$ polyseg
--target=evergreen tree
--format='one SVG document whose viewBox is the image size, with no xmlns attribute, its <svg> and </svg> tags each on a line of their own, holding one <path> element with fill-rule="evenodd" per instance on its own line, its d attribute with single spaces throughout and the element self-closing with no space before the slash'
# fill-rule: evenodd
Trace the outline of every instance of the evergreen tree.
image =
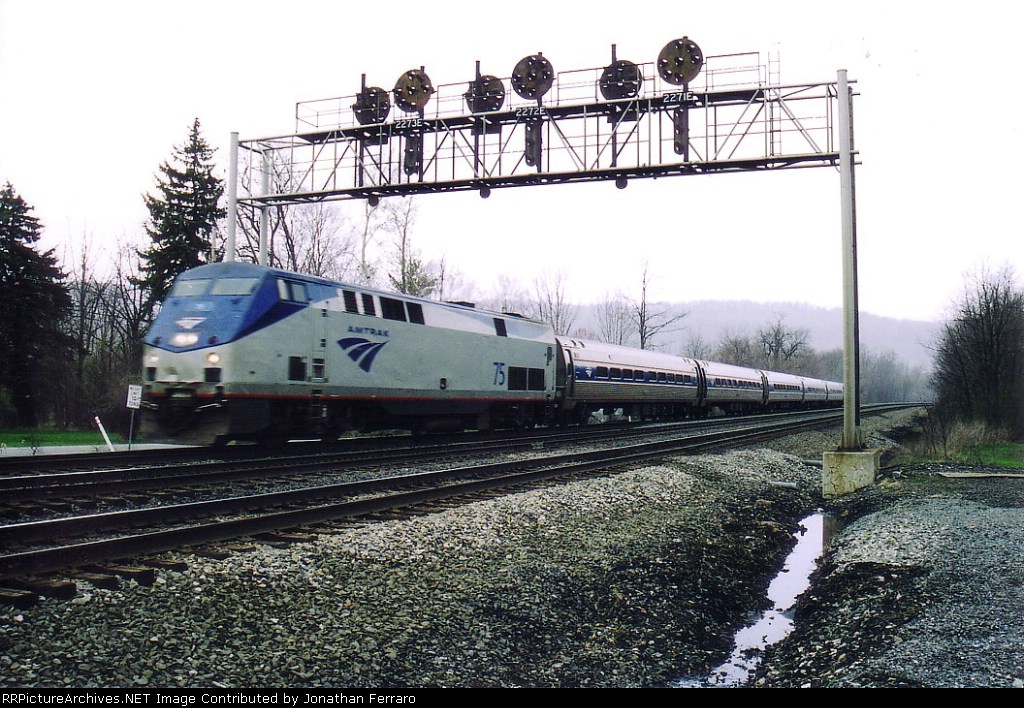
<svg viewBox="0 0 1024 708">
<path fill-rule="evenodd" d="M 148 322 L 156 306 L 165 298 L 175 277 L 182 272 L 206 262 L 217 221 L 225 216 L 225 210 L 217 206 L 224 190 L 223 182 L 213 174 L 213 152 L 200 133 L 200 124 L 197 118 L 191 127 L 187 144 L 176 148 L 171 163 L 164 162 L 160 168 L 162 175 L 158 180 L 156 196 L 147 194 L 144 198 L 150 215 L 146 230 L 152 241 L 150 247 L 142 253 L 141 276 L 138 281 L 145 294 L 144 313 Z"/>
<path fill-rule="evenodd" d="M 41 254 L 35 249 L 43 227 L 31 212 L 31 208 L 14 190 L 9 181 L 0 191 L 0 421 L 5 418 L 22 427 L 35 427 L 40 416 L 52 413 L 54 369 L 60 366 L 70 352 L 68 339 L 62 334 L 61 326 L 71 307 L 71 298 L 64 282 L 65 277 L 51 249 Z"/>
</svg>

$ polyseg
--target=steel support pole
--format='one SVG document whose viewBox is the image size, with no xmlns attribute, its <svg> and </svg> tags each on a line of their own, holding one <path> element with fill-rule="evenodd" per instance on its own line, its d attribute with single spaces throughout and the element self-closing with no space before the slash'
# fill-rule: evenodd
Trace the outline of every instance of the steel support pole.
<svg viewBox="0 0 1024 708">
<path fill-rule="evenodd" d="M 852 101 L 846 70 L 839 70 L 837 87 L 838 95 L 838 115 L 842 228 L 843 274 L 844 344 L 844 419 L 842 439 L 840 449 L 846 451 L 863 449 L 860 427 L 859 322 L 857 271 L 855 191 L 853 147 Z"/>
<path fill-rule="evenodd" d="M 258 263 L 262 266 L 267 266 L 269 262 L 269 206 L 265 203 L 260 207 L 259 230 L 259 246 Z M 261 173 L 262 171 L 261 190 L 262 196 L 268 196 L 270 189 L 270 155 L 268 151 L 264 150 L 262 154 L 262 160 Z"/>
<path fill-rule="evenodd" d="M 228 194 L 225 254 L 222 259 L 227 262 L 234 262 L 236 258 L 237 195 L 239 136 L 238 132 L 232 132 L 230 136 L 229 157 Z"/>
</svg>

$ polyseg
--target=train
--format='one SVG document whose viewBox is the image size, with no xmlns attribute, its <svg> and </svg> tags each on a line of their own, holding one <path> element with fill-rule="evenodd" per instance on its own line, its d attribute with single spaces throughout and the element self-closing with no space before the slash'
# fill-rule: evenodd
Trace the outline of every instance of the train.
<svg viewBox="0 0 1024 708">
<path fill-rule="evenodd" d="M 176 279 L 144 339 L 141 432 L 150 440 L 209 445 L 238 441 L 268 442 L 295 439 L 333 439 L 353 431 L 403 430 L 416 432 L 505 429 L 586 423 L 596 417 L 623 416 L 635 419 L 679 418 L 831 406 L 843 403 L 843 384 L 790 374 L 735 366 L 555 334 L 550 324 L 517 314 L 485 310 L 468 303 L 444 302 L 398 294 L 244 262 L 217 262 L 183 272 Z"/>
</svg>

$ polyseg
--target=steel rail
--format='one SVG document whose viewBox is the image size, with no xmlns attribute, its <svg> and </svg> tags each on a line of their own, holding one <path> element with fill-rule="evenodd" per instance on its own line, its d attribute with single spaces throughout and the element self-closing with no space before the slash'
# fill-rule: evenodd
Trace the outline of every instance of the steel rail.
<svg viewBox="0 0 1024 708">
<path fill-rule="evenodd" d="M 539 445 L 568 444 L 620 437 L 624 435 L 669 434 L 692 427 L 711 428 L 744 425 L 752 421 L 792 418 L 793 412 L 753 417 L 691 420 L 679 423 L 627 428 L 616 426 L 608 428 L 592 426 L 571 431 L 536 431 L 529 435 L 498 439 L 488 436 L 481 439 L 429 441 L 410 446 L 404 438 L 402 443 L 377 448 L 311 453 L 305 451 L 298 455 L 196 462 L 186 466 L 178 462 L 170 464 L 79 471 L 8 475 L 0 476 L 0 492 L 3 502 L 37 500 L 59 496 L 80 496 L 146 489 L 176 485 L 182 486 L 367 465 L 392 464 L 426 461 L 451 456 L 526 449 Z"/>
<path fill-rule="evenodd" d="M 0 554 L 0 578 L 51 572 L 71 567 L 153 553 L 366 514 L 474 493 L 533 483 L 550 478 L 587 473 L 676 454 L 696 452 L 721 446 L 748 444 L 768 438 L 835 424 L 842 412 L 832 410 L 798 422 L 774 423 L 768 426 L 693 435 L 672 440 L 631 445 L 541 459 L 466 467 L 359 483 L 349 483 L 165 507 L 27 523 L 0 527 L 0 546 L 57 538 L 66 534 L 168 522 L 170 518 L 189 519 L 272 508 L 269 512 L 181 527 Z M 417 490 L 285 510 L 282 506 L 301 504 L 358 493 L 413 483 L 429 485 Z M 448 484 L 438 482 L 470 474 L 492 476 Z"/>
</svg>

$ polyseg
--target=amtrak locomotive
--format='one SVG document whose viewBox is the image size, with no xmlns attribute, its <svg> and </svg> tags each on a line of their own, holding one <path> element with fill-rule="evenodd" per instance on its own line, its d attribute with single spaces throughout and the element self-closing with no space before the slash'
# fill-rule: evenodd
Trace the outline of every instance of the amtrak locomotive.
<svg viewBox="0 0 1024 708">
<path fill-rule="evenodd" d="M 150 438 L 206 444 L 245 440 L 333 437 L 351 430 L 402 429 L 417 431 L 502 428 L 585 422 L 592 413 L 622 410 L 625 415 L 646 417 L 697 416 L 714 411 L 745 412 L 841 404 L 842 384 L 786 374 L 745 368 L 566 337 L 556 337 L 550 325 L 518 315 L 388 293 L 245 263 L 214 263 L 180 274 L 144 340 L 143 432 Z"/>
</svg>

